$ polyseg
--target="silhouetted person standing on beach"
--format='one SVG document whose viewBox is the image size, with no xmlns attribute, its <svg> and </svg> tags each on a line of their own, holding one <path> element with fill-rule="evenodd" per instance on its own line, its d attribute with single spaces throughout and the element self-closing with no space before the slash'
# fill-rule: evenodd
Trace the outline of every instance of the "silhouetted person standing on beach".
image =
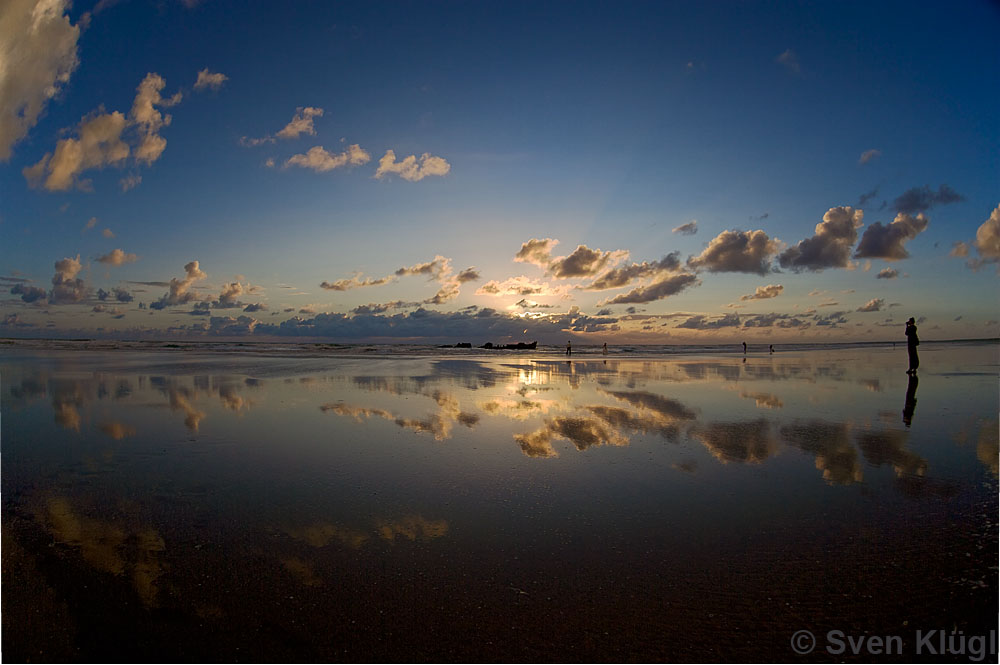
<svg viewBox="0 0 1000 665">
<path fill-rule="evenodd" d="M 566 354 L 567 356 L 571 356 L 572 352 L 571 344 L 571 340 L 567 342 Z"/>
<path fill-rule="evenodd" d="M 608 353 L 607 343 L 605 343 L 604 342 L 602 351 L 603 355 L 607 355 Z"/>
<path fill-rule="evenodd" d="M 769 344 L 769 353 L 771 354 L 775 353 L 774 352 L 773 344 Z"/>
<path fill-rule="evenodd" d="M 907 347 L 909 359 L 909 367 L 906 374 L 915 374 L 919 364 L 919 360 L 916 347 L 920 344 L 917 334 L 917 329 L 914 318 L 912 316 L 906 323 L 905 333 L 907 340 Z"/>
<path fill-rule="evenodd" d="M 743 342 L 742 343 L 744 356 L 746 354 L 747 350 L 747 345 L 745 341 Z"/>
</svg>

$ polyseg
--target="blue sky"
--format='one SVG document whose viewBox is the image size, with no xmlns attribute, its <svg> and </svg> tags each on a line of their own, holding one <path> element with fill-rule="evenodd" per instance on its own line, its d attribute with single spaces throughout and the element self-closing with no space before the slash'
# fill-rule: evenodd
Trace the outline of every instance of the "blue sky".
<svg viewBox="0 0 1000 665">
<path fill-rule="evenodd" d="M 232 336 L 373 339 L 529 339 L 649 342 L 901 338 L 904 319 L 916 316 L 926 339 L 998 335 L 996 282 L 1000 235 L 998 7 L 992 3 L 865 3 L 368 3 L 76 2 L 13 0 L 0 12 L 0 81 L 0 335 Z"/>
</svg>

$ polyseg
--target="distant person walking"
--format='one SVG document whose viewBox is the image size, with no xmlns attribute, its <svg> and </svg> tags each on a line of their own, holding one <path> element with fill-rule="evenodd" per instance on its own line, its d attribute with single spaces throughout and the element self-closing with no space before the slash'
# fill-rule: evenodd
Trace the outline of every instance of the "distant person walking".
<svg viewBox="0 0 1000 665">
<path fill-rule="evenodd" d="M 602 351 L 603 355 L 608 355 L 608 349 L 606 341 L 603 345 L 603 347 Z"/>
<path fill-rule="evenodd" d="M 769 344 L 769 353 L 772 354 L 774 353 L 774 349 L 773 344 Z"/>
<path fill-rule="evenodd" d="M 567 342 L 566 353 L 567 356 L 571 356 L 572 354 L 571 340 Z"/>
<path fill-rule="evenodd" d="M 919 365 L 919 360 L 916 346 L 920 345 L 917 333 L 917 329 L 914 318 L 912 316 L 906 323 L 905 333 L 907 340 L 907 348 L 909 360 L 909 367 L 906 374 L 915 374 Z"/>
<path fill-rule="evenodd" d="M 746 354 L 747 350 L 747 345 L 745 341 L 743 342 L 742 343 L 744 356 Z"/>
</svg>

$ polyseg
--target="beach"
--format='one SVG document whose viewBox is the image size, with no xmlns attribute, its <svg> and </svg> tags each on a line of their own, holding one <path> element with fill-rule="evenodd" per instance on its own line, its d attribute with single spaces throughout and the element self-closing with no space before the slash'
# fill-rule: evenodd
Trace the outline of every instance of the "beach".
<svg viewBox="0 0 1000 665">
<path fill-rule="evenodd" d="M 2 438 L 3 649 L 5 661 L 312 661 L 871 661 L 873 652 L 839 652 L 835 635 L 899 636 L 903 651 L 879 659 L 969 662 L 968 653 L 929 653 L 915 631 L 945 630 L 996 637 L 998 593 L 998 345 L 991 343 L 923 343 L 918 376 L 906 375 L 906 346 L 873 345 L 722 352 L 694 349 L 684 353 L 582 350 L 569 359 L 554 351 L 490 353 L 477 349 L 365 350 L 372 347 L 223 348 L 22 344 L 0 349 L 0 434 Z M 802 630 L 816 637 L 812 650 L 800 656 L 793 637 Z"/>
</svg>

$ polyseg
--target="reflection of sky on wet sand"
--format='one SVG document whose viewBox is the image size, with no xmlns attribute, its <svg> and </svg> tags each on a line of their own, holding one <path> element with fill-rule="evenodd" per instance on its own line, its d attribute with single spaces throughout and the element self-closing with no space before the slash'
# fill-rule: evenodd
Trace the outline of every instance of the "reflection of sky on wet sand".
<svg viewBox="0 0 1000 665">
<path fill-rule="evenodd" d="M 552 555 L 607 584 L 603 558 L 617 552 L 636 567 L 636 578 L 655 585 L 649 552 L 658 551 L 699 579 L 716 565 L 756 567 L 736 555 L 749 547 L 765 558 L 780 550 L 804 557 L 811 540 L 850 558 L 871 537 L 887 542 L 905 532 L 915 568 L 932 567 L 942 543 L 995 555 L 994 525 L 998 462 L 996 357 L 992 347 L 953 347 L 946 353 L 926 352 L 919 384 L 903 375 L 897 354 L 872 349 L 754 358 L 601 359 L 568 362 L 507 355 L 500 359 L 326 359 L 313 369 L 254 358 L 252 366 L 209 358 L 172 366 L 166 359 L 113 356 L 96 361 L 65 355 L 2 358 L 4 528 L 55 590 L 69 595 L 81 568 L 149 611 L 163 607 L 193 621 L 251 621 L 241 601 L 244 573 L 265 584 L 350 595 L 344 579 L 365 588 L 392 569 L 409 603 L 427 576 L 437 588 L 460 587 L 470 574 L 503 587 L 527 588 L 501 579 L 542 573 Z M 996 568 L 979 570 L 982 559 L 972 555 L 953 579 L 979 580 L 996 597 Z M 943 534 L 925 551 L 911 529 L 925 522 Z M 589 594 L 565 586 L 565 603 L 578 602 Z M 205 583 L 191 576 L 212 569 L 224 571 Z M 703 580 L 704 592 L 730 594 Z M 263 589 L 250 595 L 262 603 L 272 592 Z M 406 559 L 425 568 L 406 572 Z"/>
</svg>

